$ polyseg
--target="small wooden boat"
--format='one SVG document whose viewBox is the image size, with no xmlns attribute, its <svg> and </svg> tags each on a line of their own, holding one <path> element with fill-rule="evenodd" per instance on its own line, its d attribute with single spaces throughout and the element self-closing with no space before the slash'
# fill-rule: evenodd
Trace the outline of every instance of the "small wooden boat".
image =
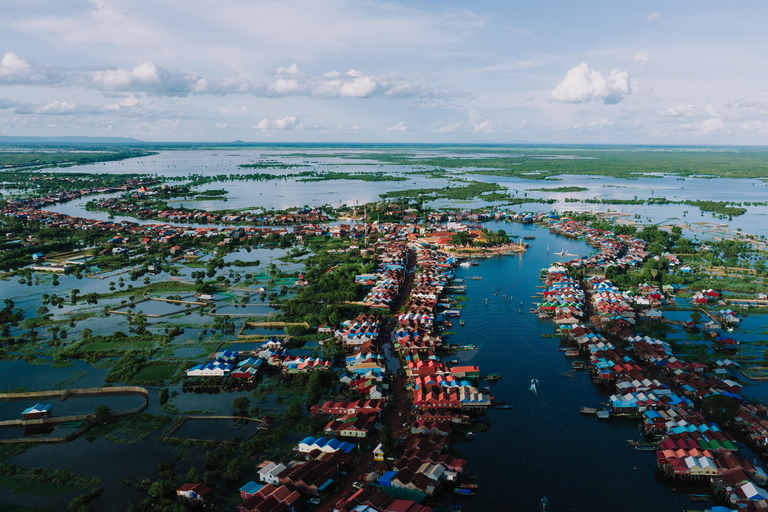
<svg viewBox="0 0 768 512">
<path fill-rule="evenodd" d="M 575 370 L 585 369 L 586 367 L 586 363 L 583 361 L 574 361 L 572 364 L 572 369 Z"/>
<path fill-rule="evenodd" d="M 657 448 L 657 443 L 653 442 L 648 442 L 633 440 L 627 440 L 628 444 L 629 444 L 634 447 L 650 447 Z"/>
<path fill-rule="evenodd" d="M 689 494 L 688 497 L 693 501 L 699 502 L 710 501 L 711 497 L 707 494 Z"/>
<path fill-rule="evenodd" d="M 464 320 L 460 320 L 460 326 L 464 326 L 465 325 L 465 321 Z"/>
<path fill-rule="evenodd" d="M 492 373 L 485 376 L 484 379 L 487 382 L 494 382 L 502 378 L 501 374 L 497 373 Z"/>
<path fill-rule="evenodd" d="M 582 415 L 594 415 L 598 412 L 597 408 L 586 407 L 582 407 L 581 406 L 580 411 Z"/>
</svg>

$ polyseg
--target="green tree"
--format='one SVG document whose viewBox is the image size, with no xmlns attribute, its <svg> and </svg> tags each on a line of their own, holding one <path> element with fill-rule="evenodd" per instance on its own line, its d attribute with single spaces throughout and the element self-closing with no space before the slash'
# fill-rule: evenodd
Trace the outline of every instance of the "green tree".
<svg viewBox="0 0 768 512">
<path fill-rule="evenodd" d="M 392 430 L 388 425 L 384 425 L 380 430 L 380 440 L 384 453 L 388 455 L 392 455 L 395 444 L 395 439 L 394 434 Z"/>
<path fill-rule="evenodd" d="M 713 394 L 704 398 L 701 402 L 702 408 L 708 411 L 716 422 L 722 425 L 726 424 L 734 419 L 738 411 L 738 409 L 735 403 L 732 399 L 721 394 Z"/>
<path fill-rule="evenodd" d="M 250 406 L 250 400 L 245 396 L 241 396 L 234 399 L 232 403 L 232 408 L 238 411 L 240 415 L 244 415 Z"/>
<path fill-rule="evenodd" d="M 185 481 L 187 483 L 197 483 L 201 482 L 201 478 L 197 468 L 194 466 L 192 467 L 191 467 L 186 476 Z"/>
<path fill-rule="evenodd" d="M 111 409 L 107 406 L 102 404 L 95 407 L 93 415 L 95 420 L 99 423 L 105 423 L 111 420 Z"/>
<path fill-rule="evenodd" d="M 293 422 L 298 421 L 301 417 L 303 412 L 301 404 L 297 403 L 293 403 L 288 406 L 285 412 L 285 417 L 288 422 Z"/>
<path fill-rule="evenodd" d="M 473 247 L 473 241 L 469 234 L 465 230 L 452 236 L 451 241 L 452 245 L 463 246 L 468 246 Z"/>
</svg>

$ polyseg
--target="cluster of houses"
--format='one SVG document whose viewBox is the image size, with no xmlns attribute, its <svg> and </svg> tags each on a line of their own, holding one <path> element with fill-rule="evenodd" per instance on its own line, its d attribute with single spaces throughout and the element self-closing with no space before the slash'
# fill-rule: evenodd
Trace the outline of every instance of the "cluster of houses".
<svg viewBox="0 0 768 512">
<path fill-rule="evenodd" d="M 722 494 L 733 504 L 746 503 L 747 510 L 757 509 L 768 502 L 768 493 L 758 487 L 768 481 L 768 476 L 738 452 L 735 438 L 715 423 L 708 421 L 697 409 L 702 400 L 713 395 L 722 395 L 732 400 L 740 410 L 734 425 L 751 440 L 753 447 L 761 450 L 768 447 L 768 421 L 765 407 L 745 406 L 740 395 L 741 386 L 736 380 L 741 372 L 738 364 L 726 359 L 717 361 L 713 369 L 701 363 L 689 363 L 675 356 L 671 346 L 666 342 L 646 336 L 636 336 L 631 332 L 633 296 L 619 291 L 610 281 L 594 276 L 586 280 L 594 328 L 580 323 L 559 326 L 561 330 L 588 360 L 588 368 L 596 382 L 613 387 L 614 393 L 608 401 L 610 415 L 641 418 L 644 423 L 644 433 L 657 439 L 656 454 L 658 469 L 671 478 L 711 482 L 714 491 Z M 550 269 L 547 290 L 558 290 L 552 286 L 560 282 L 572 297 L 576 289 L 565 268 Z M 622 340 L 626 348 L 617 347 L 606 336 Z M 639 295 L 656 293 L 648 287 L 641 287 Z"/>
<path fill-rule="evenodd" d="M 132 200 L 138 197 L 143 197 L 152 193 L 142 193 L 140 189 L 137 193 L 129 193 L 119 197 L 106 198 L 96 203 L 94 207 L 98 209 L 145 219 L 154 219 L 172 222 L 217 223 L 243 223 L 265 225 L 273 225 L 326 223 L 331 219 L 319 208 L 309 208 L 289 213 L 263 213 L 259 214 L 251 213 L 216 213 L 203 210 L 183 209 L 158 209 L 143 205 Z"/>
<path fill-rule="evenodd" d="M 720 294 L 714 290 L 710 289 L 706 289 L 698 292 L 693 296 L 692 303 L 700 305 L 705 305 L 709 303 L 716 302 L 720 299 Z"/>
<path fill-rule="evenodd" d="M 584 306 L 585 294 L 578 282 L 570 276 L 564 266 L 553 265 L 549 268 L 546 283 L 546 288 L 542 294 L 543 298 L 537 307 L 539 316 L 543 318 L 549 317 L 553 318 L 557 325 L 574 325 L 579 323 L 585 312 Z"/>
<path fill-rule="evenodd" d="M 158 180 L 144 179 L 131 179 L 125 181 L 124 185 L 116 186 L 112 186 L 96 187 L 73 190 L 52 191 L 43 196 L 8 199 L 2 213 L 8 215 L 17 211 L 34 210 L 79 199 L 83 196 L 133 190 L 144 186 L 158 183 Z M 36 181 L 33 176 L 30 181 Z"/>
<path fill-rule="evenodd" d="M 282 348 L 280 342 L 271 340 L 264 343 L 261 350 L 257 351 L 242 352 L 226 350 L 216 354 L 214 360 L 190 368 L 184 373 L 188 377 L 228 377 L 252 380 L 265 368 L 272 367 L 285 374 L 306 373 L 312 370 L 330 370 L 331 366 L 330 361 L 306 356 L 292 356 Z"/>
<path fill-rule="evenodd" d="M 727 359 L 718 360 L 712 368 L 700 363 L 690 363 L 676 357 L 667 341 L 633 335 L 632 330 L 638 308 L 643 318 L 662 318 L 656 308 L 665 302 L 665 291 L 646 283 L 639 286 L 637 293 L 621 291 L 609 281 L 596 276 L 586 279 L 592 328 L 580 323 L 585 306 L 584 295 L 565 267 L 556 265 L 548 270 L 546 291 L 538 313 L 556 319 L 560 328 L 578 348 L 578 352 L 589 357 L 588 367 L 595 381 L 615 388 L 609 400 L 610 414 L 643 418 L 645 434 L 657 437 L 656 456 L 659 469 L 670 477 L 711 482 L 714 491 L 741 510 L 758 510 L 768 507 L 768 492 L 761 488 L 768 480 L 768 476 L 737 450 L 735 438 L 718 425 L 705 419 L 697 409 L 702 400 L 713 395 L 721 395 L 733 400 L 739 410 L 733 425 L 756 451 L 768 452 L 768 410 L 763 406 L 745 405 L 740 394 L 741 386 L 737 381 L 741 366 Z M 647 257 L 644 242 L 630 237 L 615 236 L 589 229 L 567 219 L 541 219 L 561 234 L 586 239 L 601 248 L 601 253 L 590 258 L 568 262 L 569 267 L 604 268 L 609 265 L 637 265 Z M 694 296 L 694 303 L 707 304 L 719 301 L 721 295 L 713 290 L 703 290 Z M 725 325 L 737 325 L 740 319 L 737 313 L 723 308 L 716 317 Z M 605 336 L 625 341 L 626 349 L 615 347 Z M 719 340 L 724 348 L 737 342 L 722 336 Z M 673 266 L 681 264 L 674 256 L 664 255 Z"/>
<path fill-rule="evenodd" d="M 419 271 L 414 278 L 414 284 L 406 305 L 398 316 L 396 329 L 394 335 L 394 348 L 403 359 L 416 354 L 435 358 L 435 350 L 442 346 L 442 339 L 434 334 L 435 320 L 439 297 L 447 285 L 453 278 L 452 267 L 455 263 L 455 259 L 433 250 L 420 247 L 417 251 L 417 264 Z"/>
<path fill-rule="evenodd" d="M 448 454 L 449 437 L 455 428 L 470 424 L 473 418 L 490 406 L 490 396 L 479 391 L 473 383 L 479 378 L 479 370 L 476 366 L 466 367 L 447 367 L 434 353 L 441 345 L 441 340 L 434 333 L 436 311 L 440 295 L 453 277 L 452 270 L 455 260 L 441 253 L 417 247 L 417 270 L 411 295 L 397 319 L 398 323 L 394 335 L 394 346 L 401 359 L 406 386 L 411 402 L 412 419 L 408 425 L 410 433 L 402 442 L 403 454 L 396 460 L 387 462 L 381 444 L 374 450 L 374 458 L 378 463 L 365 479 L 383 489 L 392 489 L 418 496 L 432 496 L 445 481 L 452 485 L 460 480 L 465 471 L 466 461 Z"/>
<path fill-rule="evenodd" d="M 356 283 L 371 287 L 363 301 L 366 306 L 373 308 L 390 309 L 393 302 L 397 297 L 404 280 L 408 262 L 408 246 L 400 242 L 390 242 L 379 249 L 377 256 L 377 270 L 375 274 L 367 274 L 356 276 Z"/>
<path fill-rule="evenodd" d="M 640 239 L 627 235 L 616 235 L 609 231 L 592 228 L 580 222 L 565 217 L 557 219 L 553 218 L 547 219 L 550 230 L 564 236 L 582 239 L 600 250 L 600 252 L 587 258 L 581 258 L 568 261 L 567 265 L 577 268 L 584 267 L 603 269 L 612 266 L 622 268 L 634 267 L 647 259 L 646 242 Z"/>
</svg>

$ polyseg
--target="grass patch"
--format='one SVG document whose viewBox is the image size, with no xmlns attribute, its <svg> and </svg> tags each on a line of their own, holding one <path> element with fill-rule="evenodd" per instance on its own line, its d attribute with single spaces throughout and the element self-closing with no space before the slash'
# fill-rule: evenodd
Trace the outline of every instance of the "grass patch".
<svg viewBox="0 0 768 512">
<path fill-rule="evenodd" d="M 589 189 L 584 187 L 574 186 L 565 186 L 561 187 L 549 188 L 544 187 L 540 188 L 526 189 L 529 191 L 549 192 L 566 193 L 571 192 L 571 193 L 575 192 L 579 192 L 588 191 Z"/>
<path fill-rule="evenodd" d="M 17 444 L 4 444 L 0 445 L 0 461 L 19 455 L 25 452 L 34 445 L 27 443 L 19 443 Z"/>
<path fill-rule="evenodd" d="M 75 491 L 76 487 L 36 480 L 28 480 L 24 478 L 13 476 L 0 475 L 0 487 L 8 489 L 14 494 L 27 494 L 46 497 L 57 496 Z"/>
<path fill-rule="evenodd" d="M 130 417 L 116 424 L 114 428 L 106 434 L 106 438 L 114 442 L 121 444 L 136 444 L 144 440 L 157 430 L 166 426 L 171 420 L 170 416 L 162 415 L 154 416 L 150 414 L 142 413 Z"/>
<path fill-rule="evenodd" d="M 139 371 L 133 378 L 131 382 L 135 384 L 152 383 L 168 380 L 174 376 L 178 368 L 178 364 L 154 364 L 156 365 L 146 366 Z"/>
<path fill-rule="evenodd" d="M 50 507 L 32 507 L 24 505 L 0 503 L 0 512 L 49 512 L 54 509 Z"/>
<path fill-rule="evenodd" d="M 78 349 L 83 352 L 111 352 L 124 351 L 134 349 L 150 349 L 154 347 L 155 342 L 151 340 L 135 340 L 127 343 L 113 342 L 91 342 L 83 345 Z"/>
</svg>

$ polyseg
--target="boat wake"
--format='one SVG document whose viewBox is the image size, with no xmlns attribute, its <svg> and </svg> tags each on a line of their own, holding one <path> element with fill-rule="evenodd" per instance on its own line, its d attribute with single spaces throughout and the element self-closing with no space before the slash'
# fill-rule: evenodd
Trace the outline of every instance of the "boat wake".
<svg viewBox="0 0 768 512">
<path fill-rule="evenodd" d="M 581 447 L 582 443 L 578 440 L 565 420 L 560 414 L 548 401 L 544 395 L 538 393 L 538 380 L 533 378 L 529 390 L 531 395 L 535 395 L 537 400 L 531 401 L 532 415 L 535 411 L 539 419 L 547 418 L 545 423 L 539 423 L 534 419 L 531 426 L 534 436 L 546 436 L 549 442 L 553 442 L 559 445 L 559 449 L 562 456 L 562 460 L 570 469 L 573 479 L 585 493 L 591 496 L 595 503 L 600 503 L 601 497 L 595 489 L 594 475 L 577 462 L 587 459 L 588 455 Z M 537 414 L 542 413 L 543 417 Z"/>
</svg>

